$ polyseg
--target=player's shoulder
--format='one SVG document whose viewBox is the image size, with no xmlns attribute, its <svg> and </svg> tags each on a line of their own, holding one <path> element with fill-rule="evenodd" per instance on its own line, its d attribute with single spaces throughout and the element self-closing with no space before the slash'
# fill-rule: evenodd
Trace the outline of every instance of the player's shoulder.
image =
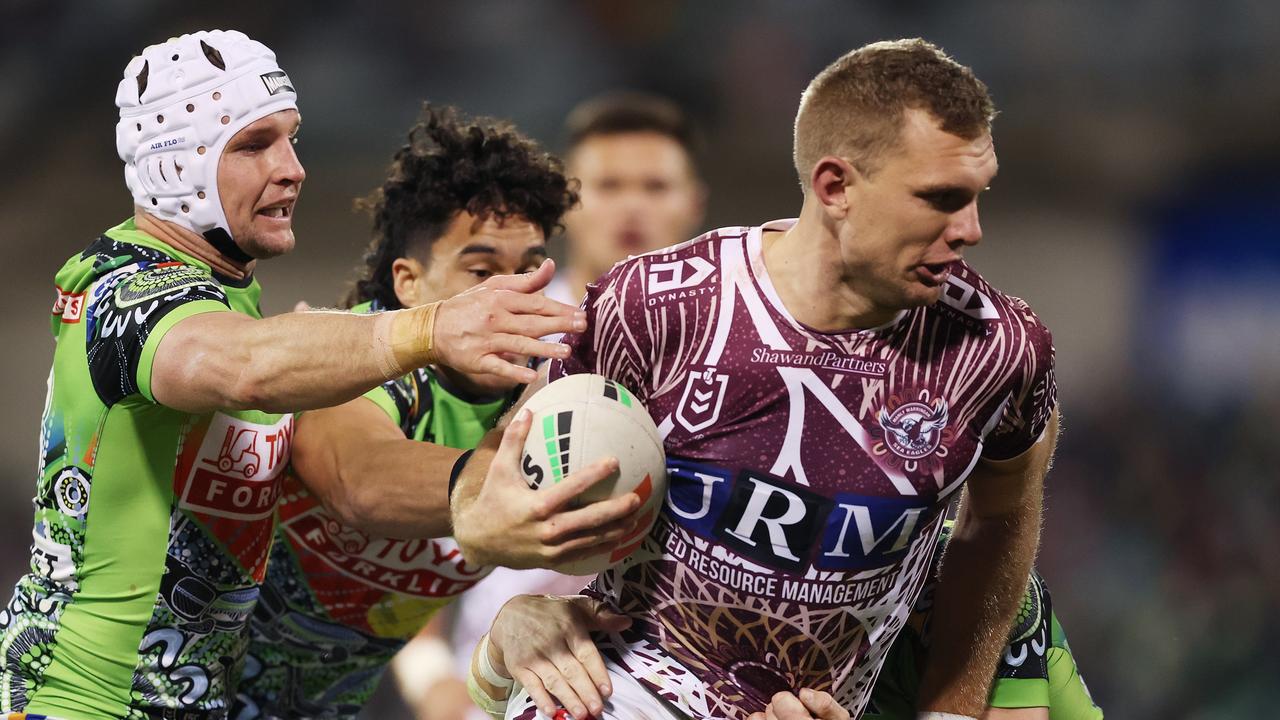
<svg viewBox="0 0 1280 720">
<path fill-rule="evenodd" d="M 162 243 L 142 234 L 125 223 L 98 236 L 81 251 L 70 257 L 55 275 L 54 282 L 57 295 L 53 311 L 65 323 L 77 323 L 85 310 L 91 314 L 108 305 L 119 304 L 130 307 L 191 288 L 199 288 L 216 297 L 223 295 L 220 283 L 206 268 L 183 260 L 178 253 L 168 251 Z"/>
<path fill-rule="evenodd" d="M 208 268 L 191 262 L 141 233 L 114 228 L 96 239 L 81 255 L 81 260 L 90 262 L 92 279 L 100 286 L 109 286 L 117 300 L 131 304 L 196 286 L 221 288 L 221 283 Z"/>
<path fill-rule="evenodd" d="M 968 262 L 961 260 L 951 265 L 951 272 L 940 298 L 931 309 L 942 319 L 957 324 L 978 335 L 991 336 L 1001 329 L 1026 338 L 1032 342 L 1051 342 L 1051 336 L 1047 327 L 1026 301 L 1016 296 L 1003 292 L 988 281 Z"/>
<path fill-rule="evenodd" d="M 709 231 L 687 241 L 630 257 L 618 263 L 596 283 L 602 288 L 626 289 L 632 301 L 653 308 L 671 301 L 697 298 L 716 291 L 720 277 L 720 262 L 721 246 L 724 241 L 745 241 L 750 227 L 727 227 Z"/>
</svg>

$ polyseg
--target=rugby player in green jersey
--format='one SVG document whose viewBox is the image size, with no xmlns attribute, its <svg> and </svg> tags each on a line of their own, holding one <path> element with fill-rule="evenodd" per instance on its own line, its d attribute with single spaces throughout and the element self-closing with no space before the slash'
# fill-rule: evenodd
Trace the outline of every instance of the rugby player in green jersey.
<svg viewBox="0 0 1280 720">
<path fill-rule="evenodd" d="M 523 383 L 535 376 L 519 357 L 564 355 L 567 348 L 535 338 L 585 326 L 580 312 L 535 294 L 555 271 L 549 262 L 528 275 L 495 278 L 446 301 L 375 314 L 299 313 L 261 319 L 254 263 L 293 249 L 292 217 L 305 174 L 292 146 L 299 122 L 294 86 L 269 49 L 235 31 L 188 34 L 148 48 L 128 64 L 115 98 L 121 112 L 115 136 L 135 214 L 71 257 L 57 274 L 51 327 L 57 341 L 43 420 L 30 569 L 0 613 L 0 711 L 86 719 L 223 718 L 248 645 L 246 629 L 265 572 L 283 471 L 295 438 L 291 412 L 343 403 L 432 362 Z M 440 447 L 431 460 L 449 466 L 459 451 Z"/>
<path fill-rule="evenodd" d="M 395 653 L 443 606 L 483 578 L 490 570 L 463 559 L 446 523 L 433 528 L 429 519 L 447 509 L 445 487 L 432 494 L 420 452 L 430 442 L 460 449 L 473 448 L 513 398 L 517 384 L 506 377 L 464 372 L 433 364 L 388 382 L 343 405 L 299 415 L 293 474 L 286 476 L 276 535 L 261 600 L 251 622 L 252 643 L 233 718 L 351 718 L 363 707 Z M 394 158 L 384 185 L 363 203 L 374 217 L 373 237 L 361 276 L 345 303 L 357 312 L 414 308 L 463 293 L 492 277 L 530 271 L 546 259 L 545 241 L 577 199 L 558 162 L 506 124 L 486 119 L 464 120 L 454 110 L 426 107 Z"/>
</svg>

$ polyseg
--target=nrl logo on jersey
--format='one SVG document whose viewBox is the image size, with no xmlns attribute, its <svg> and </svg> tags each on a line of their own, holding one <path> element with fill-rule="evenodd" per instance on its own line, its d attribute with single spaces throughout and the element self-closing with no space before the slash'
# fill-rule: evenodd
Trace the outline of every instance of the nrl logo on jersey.
<svg viewBox="0 0 1280 720">
<path fill-rule="evenodd" d="M 940 397 L 928 402 L 927 393 L 922 392 L 919 400 L 904 402 L 893 407 L 882 407 L 878 415 L 879 426 L 884 430 L 884 445 L 896 455 L 908 461 L 917 461 L 935 452 L 944 441 L 944 432 L 949 419 L 949 409 L 946 400 Z"/>
<path fill-rule="evenodd" d="M 692 372 L 688 375 L 685 387 L 676 414 L 677 421 L 690 433 L 696 433 L 713 425 L 719 418 L 729 377 L 719 372 L 713 366 L 698 372 Z"/>
</svg>

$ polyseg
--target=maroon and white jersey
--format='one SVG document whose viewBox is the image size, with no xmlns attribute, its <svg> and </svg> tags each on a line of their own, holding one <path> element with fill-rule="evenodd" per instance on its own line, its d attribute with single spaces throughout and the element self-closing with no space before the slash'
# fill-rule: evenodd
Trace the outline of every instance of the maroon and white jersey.
<svg viewBox="0 0 1280 720">
<path fill-rule="evenodd" d="M 551 367 L 551 379 L 578 372 L 597 372 L 625 384 L 643 401 L 665 438 L 671 484 L 661 516 L 638 552 L 600 575 L 593 588 L 635 620 L 627 633 L 599 639 L 605 655 L 694 718 L 741 718 L 763 709 L 774 692 L 809 687 L 828 691 L 856 717 L 861 712 L 883 658 L 906 618 L 926 576 L 945 506 L 980 458 L 1005 459 L 1020 455 L 1040 439 L 1055 404 L 1051 336 L 1025 303 L 991 288 L 970 266 L 958 262 L 938 304 L 903 311 L 887 325 L 862 331 L 823 333 L 803 326 L 785 310 L 767 274 L 761 252 L 761 230 L 785 230 L 795 221 L 778 221 L 761 227 L 719 229 L 686 243 L 622 262 L 588 289 L 589 330 L 569 340 L 574 354 Z"/>
</svg>

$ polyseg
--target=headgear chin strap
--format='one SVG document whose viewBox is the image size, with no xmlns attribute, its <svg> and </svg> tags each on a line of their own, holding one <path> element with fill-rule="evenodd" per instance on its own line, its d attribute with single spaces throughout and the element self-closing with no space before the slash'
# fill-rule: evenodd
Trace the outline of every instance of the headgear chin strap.
<svg viewBox="0 0 1280 720">
<path fill-rule="evenodd" d="M 128 64 L 115 96 L 121 115 L 115 132 L 118 152 L 125 165 L 125 179 L 136 204 L 155 215 L 201 234 L 223 254 L 242 263 L 252 259 L 235 244 L 221 204 L 217 182 L 218 162 L 229 139 L 252 122 L 282 110 L 297 109 L 295 90 L 270 49 L 239 32 L 213 30 L 190 34 L 148 47 Z"/>
</svg>

